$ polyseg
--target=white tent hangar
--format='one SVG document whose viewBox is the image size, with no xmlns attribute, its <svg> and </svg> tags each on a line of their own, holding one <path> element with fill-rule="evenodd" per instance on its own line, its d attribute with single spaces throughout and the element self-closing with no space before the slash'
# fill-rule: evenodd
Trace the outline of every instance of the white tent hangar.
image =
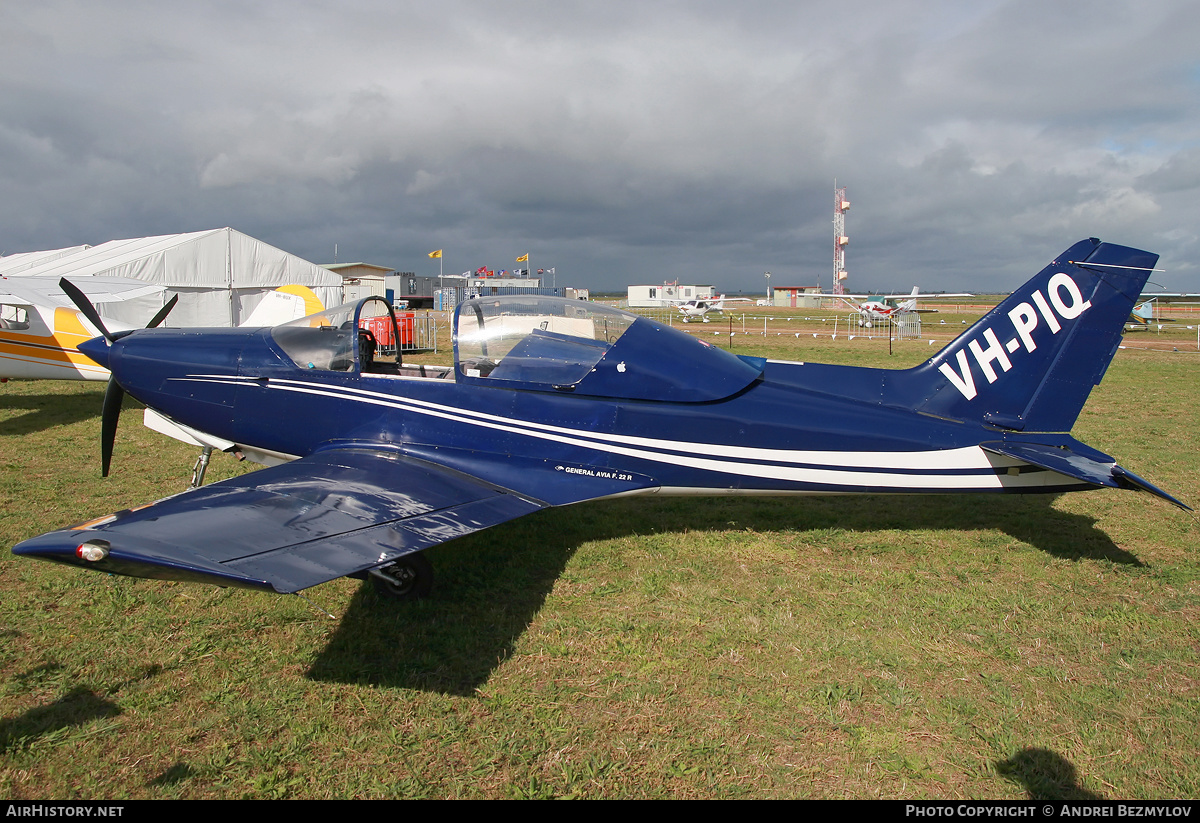
<svg viewBox="0 0 1200 823">
<path fill-rule="evenodd" d="M 88 249 L 89 245 L 82 245 L 63 249 L 18 253 L 0 257 L 0 276 L 12 276 L 24 274 L 27 270 L 56 259 Z"/>
<path fill-rule="evenodd" d="M 163 325 L 179 327 L 208 326 L 235 327 L 245 320 L 267 293 L 283 285 L 296 284 L 309 287 L 327 307 L 342 303 L 342 280 L 341 276 L 230 228 L 196 232 L 112 241 L 93 247 L 84 246 L 40 254 L 55 255 L 29 266 L 17 264 L 17 255 L 0 259 L 0 274 L 14 277 L 31 276 L 79 278 L 91 276 L 126 277 L 161 285 L 167 291 L 163 296 L 99 306 L 102 315 L 133 324 L 145 323 L 172 294 L 179 294 L 179 302 Z M 21 263 L 34 262 L 32 252 Z M 6 260 L 14 263 L 10 270 L 5 264 Z"/>
</svg>

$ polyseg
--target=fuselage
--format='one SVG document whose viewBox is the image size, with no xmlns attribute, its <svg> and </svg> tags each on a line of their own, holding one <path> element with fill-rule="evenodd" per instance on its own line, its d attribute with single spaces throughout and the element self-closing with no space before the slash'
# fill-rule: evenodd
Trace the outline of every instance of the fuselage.
<svg viewBox="0 0 1200 823">
<path fill-rule="evenodd" d="M 871 399 L 898 372 L 770 361 L 748 385 L 722 398 L 700 402 L 638 400 L 496 386 L 466 378 L 460 368 L 422 378 L 417 370 L 388 374 L 300 369 L 266 330 L 219 329 L 141 330 L 114 343 L 111 365 L 119 381 L 135 398 L 175 421 L 233 443 L 294 457 L 355 443 L 398 450 L 558 504 L 621 493 L 858 493 L 871 492 L 1048 491 L 1082 487 L 1078 481 L 983 451 L 977 444 L 1000 436 L 975 424 L 936 417 Z"/>
</svg>

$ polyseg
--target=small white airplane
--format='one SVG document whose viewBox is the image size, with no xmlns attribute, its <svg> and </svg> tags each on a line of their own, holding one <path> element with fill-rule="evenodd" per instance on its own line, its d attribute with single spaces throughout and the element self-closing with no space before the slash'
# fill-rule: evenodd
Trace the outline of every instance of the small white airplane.
<svg viewBox="0 0 1200 823">
<path fill-rule="evenodd" d="M 100 332 L 69 300 L 57 283 L 42 277 L 0 277 L 0 382 L 15 378 L 25 379 L 109 380 L 109 372 L 78 351 L 77 345 L 96 336 Z M 165 291 L 162 287 L 134 279 L 96 276 L 78 278 L 80 288 L 91 300 L 102 303 L 130 300 Z M 126 331 L 135 327 L 114 321 L 107 323 L 116 331 Z"/>
<path fill-rule="evenodd" d="M 859 315 L 859 326 L 870 328 L 876 323 L 884 322 L 904 314 L 933 312 L 937 309 L 918 309 L 919 288 L 915 285 L 911 293 L 894 295 L 846 295 L 822 294 L 821 297 L 836 297 L 855 310 Z M 949 298 L 973 297 L 968 293 L 939 293 L 928 297 Z M 903 298 L 909 298 L 901 302 L 895 302 Z"/>
<path fill-rule="evenodd" d="M 709 322 L 707 314 L 711 312 L 723 312 L 725 308 L 724 303 L 729 302 L 753 302 L 746 298 L 727 298 L 721 294 L 718 298 L 705 300 L 700 299 L 683 302 L 676 302 L 672 304 L 683 314 L 683 322 L 691 322 L 692 319 L 699 318 L 705 322 Z"/>
<path fill-rule="evenodd" d="M 35 276 L 0 276 L 0 383 L 12 379 L 48 379 L 108 381 L 109 372 L 78 351 L 78 344 L 100 335 L 100 330 L 77 310 L 58 284 L 58 279 Z M 268 293 L 242 326 L 249 327 L 273 326 L 321 311 L 324 307 L 314 293 L 305 286 L 289 285 Z M 91 302 L 100 304 L 131 300 L 152 295 L 164 296 L 164 287 L 136 279 L 117 277 L 85 276 L 74 281 Z M 127 331 L 138 327 L 107 318 L 106 324 L 112 332 Z"/>
</svg>

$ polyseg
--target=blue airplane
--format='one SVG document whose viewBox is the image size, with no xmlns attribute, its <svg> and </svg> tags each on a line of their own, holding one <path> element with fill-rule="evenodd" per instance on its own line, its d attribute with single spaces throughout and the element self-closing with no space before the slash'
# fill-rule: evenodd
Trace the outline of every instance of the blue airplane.
<svg viewBox="0 0 1200 823">
<path fill-rule="evenodd" d="M 79 347 L 113 374 L 102 420 L 102 466 L 106 474 L 124 392 L 201 442 L 277 465 L 22 542 L 15 553 L 121 575 L 186 580 L 290 593 L 344 576 L 371 577 L 383 593 L 408 599 L 428 593 L 432 571 L 420 551 L 550 506 L 635 494 L 1055 493 L 1110 487 L 1147 491 L 1187 510 L 1185 504 L 1069 435 L 1074 421 L 1116 352 L 1125 323 L 1158 255 L 1091 239 L 1078 242 L 926 363 L 901 371 L 789 362 L 736 355 L 646 318 L 592 303 L 526 295 L 471 299 L 454 311 L 454 367 L 415 366 L 379 357 L 399 339 L 390 305 L 372 297 L 269 329 L 147 329 L 108 333 Z"/>
</svg>

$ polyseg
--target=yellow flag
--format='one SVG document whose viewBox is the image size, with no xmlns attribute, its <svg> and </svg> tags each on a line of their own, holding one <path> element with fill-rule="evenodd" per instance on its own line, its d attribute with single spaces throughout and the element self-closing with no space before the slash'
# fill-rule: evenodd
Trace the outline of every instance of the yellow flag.
<svg viewBox="0 0 1200 823">
<path fill-rule="evenodd" d="M 528 262 L 529 258 L 528 252 L 526 254 L 520 257 L 516 258 L 515 262 Z"/>
<path fill-rule="evenodd" d="M 428 254 L 428 258 L 434 259 L 441 258 L 444 251 L 439 249 Z"/>
</svg>

